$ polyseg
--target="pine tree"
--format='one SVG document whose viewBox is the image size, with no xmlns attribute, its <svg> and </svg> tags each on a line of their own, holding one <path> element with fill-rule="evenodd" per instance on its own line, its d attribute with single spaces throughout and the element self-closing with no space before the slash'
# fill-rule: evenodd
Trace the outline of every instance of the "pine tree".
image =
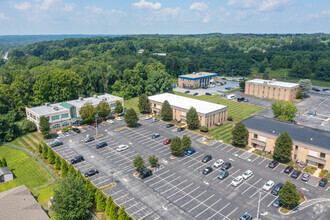
<svg viewBox="0 0 330 220">
<path fill-rule="evenodd" d="M 161 112 L 162 120 L 167 121 L 173 120 L 172 119 L 172 109 L 168 101 L 166 99 L 162 105 L 162 106 Z"/>
<path fill-rule="evenodd" d="M 120 101 L 116 101 L 115 107 L 115 111 L 118 115 L 119 114 L 123 112 L 123 107 L 121 102 Z"/>
<path fill-rule="evenodd" d="M 279 190 L 279 195 L 281 203 L 285 204 L 291 208 L 292 208 L 296 207 L 299 203 L 300 197 L 299 193 L 297 191 L 295 184 L 294 184 L 289 181 L 288 180 L 280 191 Z"/>
<path fill-rule="evenodd" d="M 68 168 L 67 164 L 65 160 L 62 160 L 61 163 L 61 176 L 64 177 L 66 176 L 68 172 Z"/>
<path fill-rule="evenodd" d="M 38 146 L 38 152 L 41 153 L 42 153 L 43 148 L 41 143 L 39 143 Z"/>
<path fill-rule="evenodd" d="M 40 124 L 39 122 L 40 127 L 40 131 L 44 138 L 45 136 L 45 138 L 48 137 L 50 134 L 50 125 L 49 121 L 45 116 L 41 116 L 40 119 Z"/>
<path fill-rule="evenodd" d="M 113 202 L 111 195 L 109 195 L 108 199 L 107 197 L 106 206 L 105 212 L 109 217 L 110 213 L 111 206 Z"/>
<path fill-rule="evenodd" d="M 141 113 L 149 113 L 151 112 L 150 103 L 150 102 L 147 95 L 145 94 L 141 94 L 141 97 L 140 95 L 139 100 L 138 107 Z"/>
<path fill-rule="evenodd" d="M 124 119 L 125 123 L 130 127 L 132 127 L 136 126 L 136 122 L 137 123 L 139 119 L 137 115 L 137 114 L 133 108 L 129 108 L 126 113 Z"/>
<path fill-rule="evenodd" d="M 56 170 L 60 170 L 61 168 L 61 159 L 57 156 L 56 155 L 55 164 L 55 168 Z"/>
<path fill-rule="evenodd" d="M 177 136 L 173 138 L 171 142 L 170 147 L 171 151 L 174 156 L 177 156 L 183 153 L 183 150 L 181 141 L 180 137 Z"/>
<path fill-rule="evenodd" d="M 243 123 L 239 122 L 238 122 L 232 130 L 233 142 L 234 145 L 242 145 L 246 144 L 246 141 L 248 137 L 248 131 Z"/>
<path fill-rule="evenodd" d="M 182 139 L 182 146 L 183 150 L 188 150 L 190 148 L 191 144 L 192 143 L 190 138 L 188 137 L 190 136 L 184 135 Z"/>
<path fill-rule="evenodd" d="M 118 211 L 116 206 L 114 202 L 113 202 L 111 206 L 110 211 L 109 220 L 118 220 Z"/>
<path fill-rule="evenodd" d="M 196 129 L 198 127 L 199 123 L 199 117 L 195 108 L 191 107 L 187 113 L 186 117 L 187 121 L 188 128 L 191 129 Z"/>
<path fill-rule="evenodd" d="M 94 200 L 95 192 L 95 188 L 89 179 L 87 179 L 86 182 L 86 187 L 88 192 L 92 197 Z"/>
<path fill-rule="evenodd" d="M 124 206 L 121 206 L 120 210 L 119 208 L 118 216 L 118 220 L 126 220 L 127 219 L 127 215 L 125 211 Z"/>
<path fill-rule="evenodd" d="M 54 153 L 52 149 L 48 148 L 48 161 L 50 164 L 54 164 L 55 162 L 55 157 Z"/>
<path fill-rule="evenodd" d="M 2 158 L 2 165 L 3 167 L 7 167 L 7 162 L 5 158 Z"/>
<path fill-rule="evenodd" d="M 281 162 L 287 162 L 291 160 L 292 146 L 292 140 L 288 133 L 287 132 L 283 132 L 277 139 L 275 143 L 274 154 L 274 159 L 275 159 Z"/>
<path fill-rule="evenodd" d="M 69 164 L 68 167 L 68 173 L 72 174 L 72 175 L 76 176 L 76 171 L 72 164 Z"/>
<path fill-rule="evenodd" d="M 48 158 L 48 146 L 46 145 L 43 146 L 42 157 L 46 159 Z"/>
<path fill-rule="evenodd" d="M 98 189 L 95 196 L 96 206 L 96 207 L 99 212 L 104 212 L 105 210 L 106 204 L 105 199 L 103 193 L 99 190 Z"/>
</svg>

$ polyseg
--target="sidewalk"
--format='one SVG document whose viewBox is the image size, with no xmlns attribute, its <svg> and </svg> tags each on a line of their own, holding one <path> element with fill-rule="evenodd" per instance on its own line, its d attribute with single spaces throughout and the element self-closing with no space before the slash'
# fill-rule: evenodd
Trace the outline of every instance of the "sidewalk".
<svg viewBox="0 0 330 220">
<path fill-rule="evenodd" d="M 321 171 L 322 170 L 318 168 L 314 173 L 313 176 L 315 177 L 319 177 L 319 175 Z"/>
</svg>

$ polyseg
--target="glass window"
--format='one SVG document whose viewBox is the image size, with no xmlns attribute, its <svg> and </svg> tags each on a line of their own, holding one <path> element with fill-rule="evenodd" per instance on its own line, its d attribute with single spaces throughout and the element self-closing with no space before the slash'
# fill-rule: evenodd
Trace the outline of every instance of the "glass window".
<svg viewBox="0 0 330 220">
<path fill-rule="evenodd" d="M 59 128 L 60 126 L 60 124 L 54 124 L 53 126 L 54 130 L 55 128 Z"/>
<path fill-rule="evenodd" d="M 298 150 L 298 146 L 296 146 L 295 149 Z"/>
<path fill-rule="evenodd" d="M 256 134 L 254 134 L 254 138 L 258 138 L 258 135 Z"/>
<path fill-rule="evenodd" d="M 116 104 L 115 103 L 111 103 L 113 104 L 110 104 L 110 108 L 115 108 Z"/>
<path fill-rule="evenodd" d="M 69 114 L 67 113 L 63 114 L 62 113 L 61 118 L 68 118 L 69 116 Z"/>
<path fill-rule="evenodd" d="M 67 126 L 71 123 L 67 122 L 64 122 L 63 121 L 62 126 Z"/>
<path fill-rule="evenodd" d="M 325 153 L 320 153 L 320 157 L 323 158 L 325 158 Z"/>
<path fill-rule="evenodd" d="M 59 115 L 54 115 L 56 116 L 52 116 L 52 121 L 57 120 L 59 119 Z"/>
</svg>

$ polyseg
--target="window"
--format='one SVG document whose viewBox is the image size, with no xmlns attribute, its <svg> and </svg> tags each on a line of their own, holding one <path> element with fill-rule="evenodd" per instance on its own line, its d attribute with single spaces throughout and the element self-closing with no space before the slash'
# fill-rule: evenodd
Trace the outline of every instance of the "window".
<svg viewBox="0 0 330 220">
<path fill-rule="evenodd" d="M 297 159 L 297 155 L 295 153 L 294 158 L 295 161 Z"/>
<path fill-rule="evenodd" d="M 254 134 L 254 138 L 258 138 L 258 135 L 256 134 Z"/>
<path fill-rule="evenodd" d="M 30 117 L 32 118 L 32 113 L 30 113 Z"/>
<path fill-rule="evenodd" d="M 54 124 L 53 127 L 53 129 L 61 127 L 60 126 L 60 124 Z"/>
<path fill-rule="evenodd" d="M 156 107 L 156 104 L 154 104 L 154 107 Z"/>
<path fill-rule="evenodd" d="M 320 153 L 320 157 L 323 158 L 325 158 L 325 153 Z"/>
<path fill-rule="evenodd" d="M 62 120 L 64 118 L 68 118 L 69 116 L 69 114 L 67 113 L 63 114 L 61 116 Z"/>
<path fill-rule="evenodd" d="M 115 103 L 111 103 L 113 104 L 110 104 L 110 108 L 115 108 L 116 104 Z"/>
<path fill-rule="evenodd" d="M 298 146 L 295 146 L 295 149 L 298 150 Z"/>
<path fill-rule="evenodd" d="M 71 124 L 68 122 L 64 122 L 63 121 L 62 126 L 67 126 Z"/>
<path fill-rule="evenodd" d="M 36 116 L 33 115 L 33 119 L 36 120 Z"/>
<path fill-rule="evenodd" d="M 59 115 L 54 115 L 56 116 L 52 116 L 52 121 L 58 120 L 59 119 Z"/>
</svg>

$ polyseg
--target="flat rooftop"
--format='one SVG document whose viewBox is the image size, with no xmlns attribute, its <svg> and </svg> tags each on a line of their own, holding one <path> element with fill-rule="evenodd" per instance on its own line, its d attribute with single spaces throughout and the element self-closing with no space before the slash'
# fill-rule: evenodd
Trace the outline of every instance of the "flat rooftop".
<svg viewBox="0 0 330 220">
<path fill-rule="evenodd" d="M 299 86 L 299 84 L 295 83 L 291 83 L 278 81 L 274 80 L 255 79 L 251 80 L 249 80 L 246 82 L 260 84 L 271 85 L 281 87 L 293 88 Z"/>
<path fill-rule="evenodd" d="M 278 136 L 285 131 L 288 133 L 293 141 L 296 141 L 330 150 L 329 139 L 330 141 L 330 132 L 324 130 L 320 130 L 308 127 L 287 122 L 280 121 L 275 119 L 267 118 L 259 116 L 253 116 L 242 121 L 247 128 Z"/>
<path fill-rule="evenodd" d="M 183 75 L 181 75 L 177 78 L 190 79 L 194 79 L 205 78 L 217 76 L 217 74 L 215 73 L 203 72 L 200 72 L 196 73 L 189 74 Z"/>
<path fill-rule="evenodd" d="M 223 105 L 213 103 L 185 97 L 168 93 L 164 93 L 162 94 L 154 95 L 148 97 L 150 101 L 153 101 L 163 103 L 166 99 L 170 104 L 171 106 L 186 109 L 187 111 L 192 107 L 196 108 L 197 113 L 206 114 L 219 110 L 225 109 L 228 107 Z"/>
</svg>

